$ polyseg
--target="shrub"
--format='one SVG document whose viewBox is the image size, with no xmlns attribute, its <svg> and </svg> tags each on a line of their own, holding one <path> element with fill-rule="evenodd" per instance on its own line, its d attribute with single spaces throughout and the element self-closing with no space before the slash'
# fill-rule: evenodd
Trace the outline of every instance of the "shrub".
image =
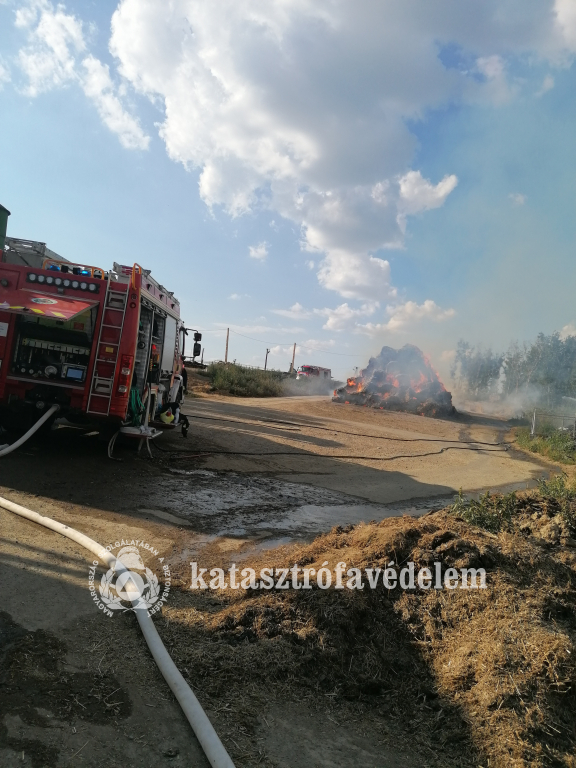
<svg viewBox="0 0 576 768">
<path fill-rule="evenodd" d="M 212 363 L 207 370 L 207 374 L 212 384 L 212 389 L 226 392 L 232 395 L 244 397 L 271 397 L 283 395 L 282 381 L 284 374 L 279 371 L 266 371 L 248 368 L 240 365 L 219 363 Z"/>
<path fill-rule="evenodd" d="M 558 503 L 560 510 L 560 514 L 565 521 L 572 529 L 576 529 L 576 506 L 573 501 L 576 501 L 576 489 L 573 483 L 568 483 L 567 475 L 563 473 L 555 476 L 548 480 L 542 480 L 538 481 L 538 494 L 543 498 L 547 500 L 554 500 Z"/>
<path fill-rule="evenodd" d="M 517 497 L 515 491 L 505 495 L 487 492 L 477 500 L 464 498 L 461 488 L 454 504 L 449 508 L 450 512 L 462 518 L 468 523 L 485 529 L 493 533 L 510 529 L 517 504 Z"/>
<path fill-rule="evenodd" d="M 566 464 L 572 464 L 576 463 L 576 446 L 572 435 L 549 426 L 541 435 L 531 437 L 529 428 L 518 428 L 516 436 L 516 441 L 519 447 L 534 453 L 537 453 L 555 461 Z"/>
</svg>

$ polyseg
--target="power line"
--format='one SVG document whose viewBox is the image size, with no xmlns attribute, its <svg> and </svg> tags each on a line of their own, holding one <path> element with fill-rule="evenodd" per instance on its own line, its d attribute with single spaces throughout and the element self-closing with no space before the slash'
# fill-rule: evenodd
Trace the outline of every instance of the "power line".
<svg viewBox="0 0 576 768">
<path fill-rule="evenodd" d="M 308 346 L 304 343 L 296 342 L 298 346 L 307 349 L 318 352 L 340 356 L 366 357 L 364 354 L 352 353 L 339 353 L 321 349 L 319 349 Z M 256 341 L 265 344 L 269 344 L 283 346 L 290 346 L 294 342 L 275 342 L 258 339 L 239 333 L 232 329 L 230 329 L 232 333 L 247 339 Z"/>
</svg>

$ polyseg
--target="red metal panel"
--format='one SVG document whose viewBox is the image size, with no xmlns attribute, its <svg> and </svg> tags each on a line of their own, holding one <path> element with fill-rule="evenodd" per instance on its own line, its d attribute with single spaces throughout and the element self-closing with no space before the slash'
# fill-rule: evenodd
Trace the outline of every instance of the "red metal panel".
<svg viewBox="0 0 576 768">
<path fill-rule="evenodd" d="M 69 320 L 93 306 L 96 302 L 61 296 L 53 293 L 49 296 L 38 291 L 25 289 L 5 288 L 0 285 L 0 310 L 11 313 L 22 314 L 31 314 L 65 320 Z"/>
</svg>

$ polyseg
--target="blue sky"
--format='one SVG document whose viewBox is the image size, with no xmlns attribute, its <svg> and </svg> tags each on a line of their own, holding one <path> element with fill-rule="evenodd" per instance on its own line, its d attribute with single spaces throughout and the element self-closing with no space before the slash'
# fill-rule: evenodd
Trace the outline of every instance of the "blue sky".
<svg viewBox="0 0 576 768">
<path fill-rule="evenodd" d="M 206 0 L 130 0 L 54 4 L 47 0 L 0 0 L 0 97 L 2 120 L 0 202 L 12 211 L 8 234 L 43 241 L 63 256 L 104 266 L 139 261 L 180 298 L 187 325 L 203 329 L 206 359 L 223 358 L 225 327 L 232 328 L 230 356 L 245 364 L 262 364 L 267 346 L 272 347 L 271 365 L 287 369 L 292 342 L 298 342 L 297 364 L 318 363 L 342 377 L 385 345 L 414 343 L 426 350 L 445 377 L 458 338 L 502 348 L 512 339 L 529 340 L 540 331 L 576 332 L 573 292 L 576 282 L 575 105 L 576 0 L 436 0 L 424 6 L 416 0 L 365 2 L 280 0 L 211 3 Z"/>
</svg>

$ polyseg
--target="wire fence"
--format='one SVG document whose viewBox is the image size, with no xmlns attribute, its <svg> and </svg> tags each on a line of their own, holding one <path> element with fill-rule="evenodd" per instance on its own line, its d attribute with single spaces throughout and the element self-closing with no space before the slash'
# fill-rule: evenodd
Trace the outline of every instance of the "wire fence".
<svg viewBox="0 0 576 768">
<path fill-rule="evenodd" d="M 576 415 L 554 414 L 535 409 L 533 413 L 531 425 L 531 436 L 544 435 L 557 431 L 572 435 L 576 440 Z"/>
</svg>

